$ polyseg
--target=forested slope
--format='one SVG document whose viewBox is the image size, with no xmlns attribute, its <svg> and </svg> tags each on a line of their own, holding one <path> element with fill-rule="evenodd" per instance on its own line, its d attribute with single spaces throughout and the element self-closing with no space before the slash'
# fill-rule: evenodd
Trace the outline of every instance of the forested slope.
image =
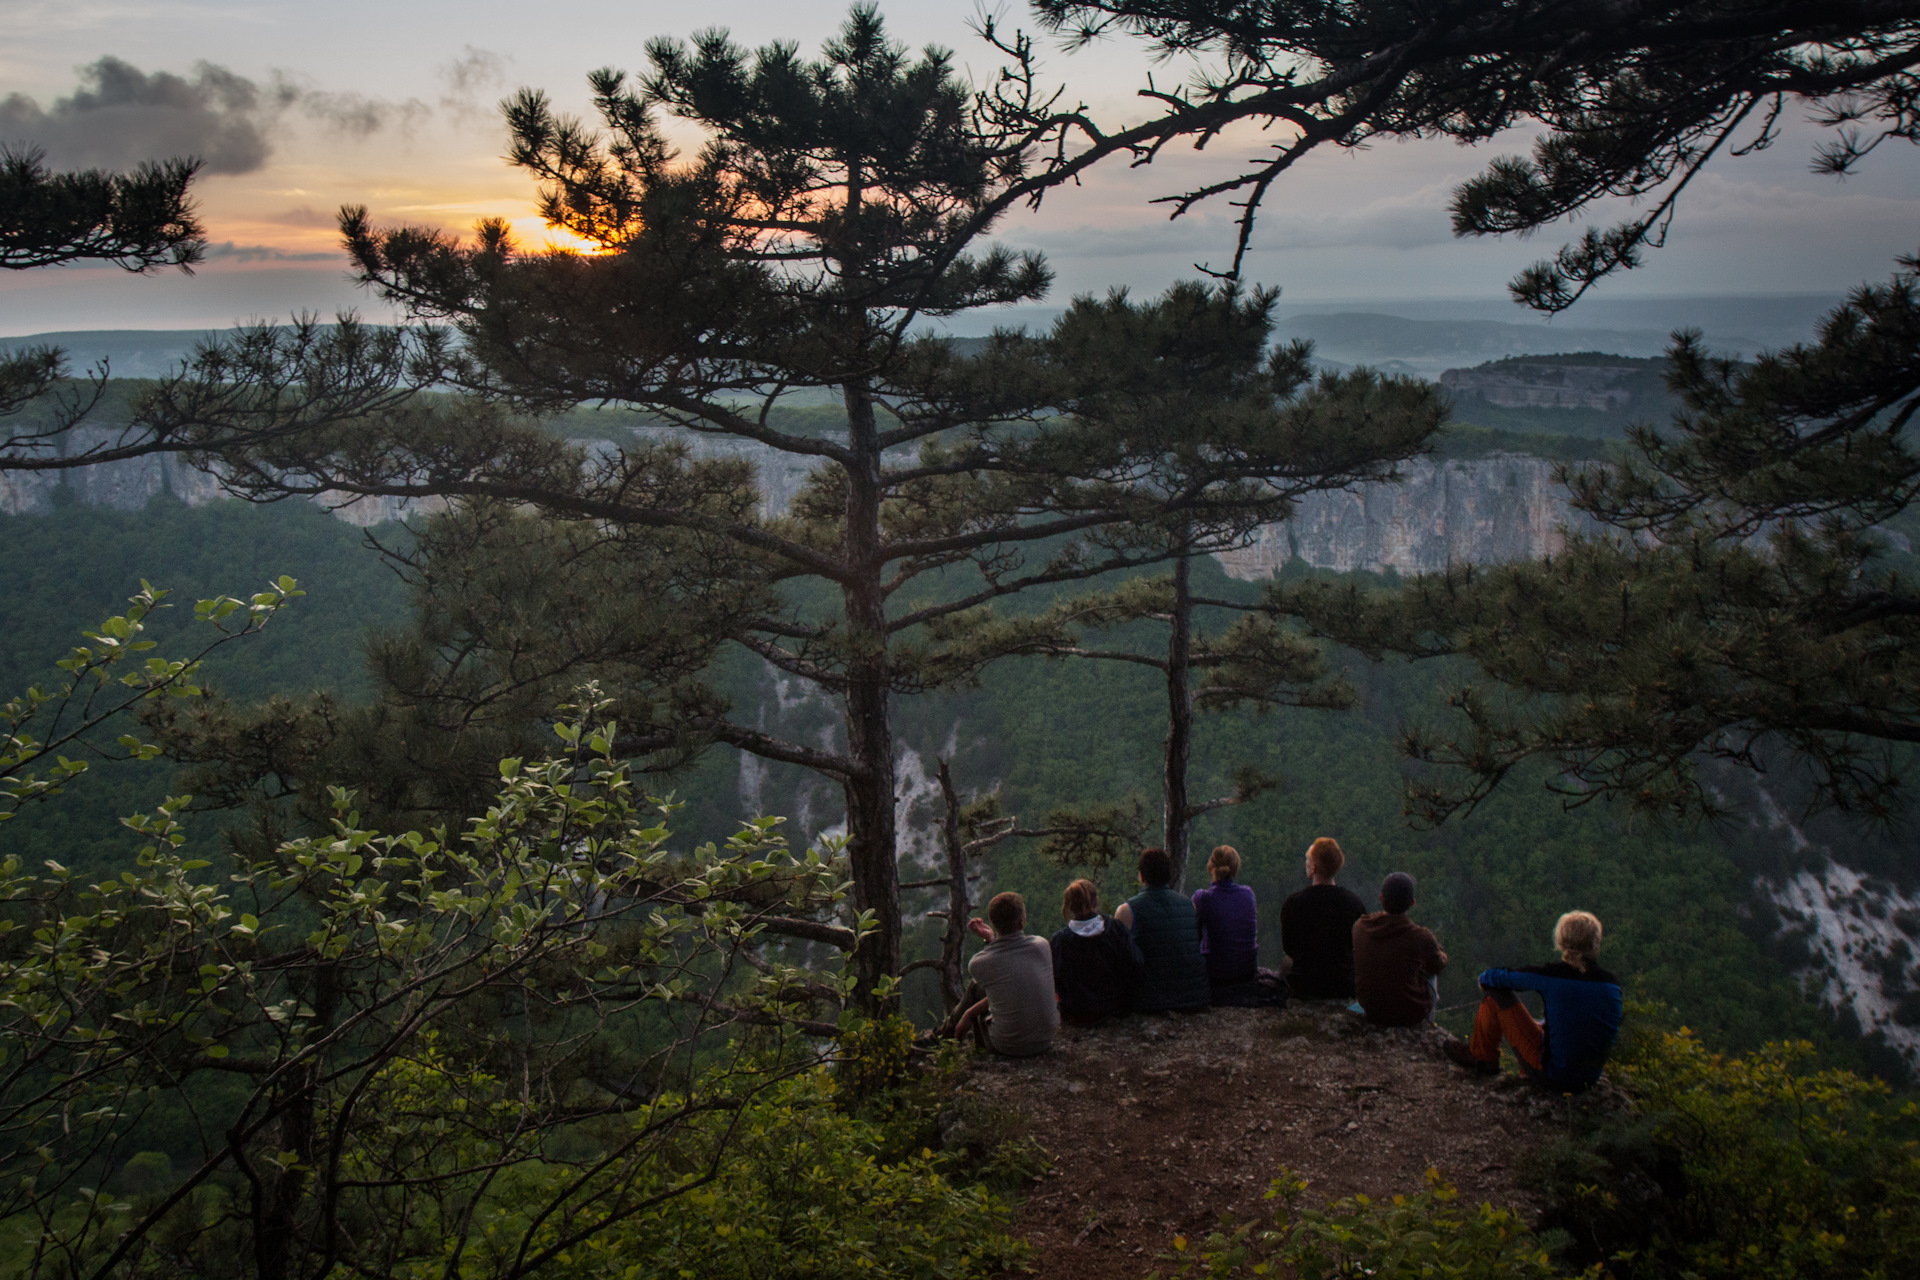
<svg viewBox="0 0 1920 1280">
<path fill-rule="evenodd" d="M 405 608 L 406 590 L 365 543 L 366 534 L 303 502 L 262 507 L 231 501 L 195 508 L 163 495 L 138 512 L 64 504 L 49 514 L 0 517 L 0 687 L 10 695 L 61 674 L 52 666 L 103 619 L 122 612 L 143 579 L 170 592 L 169 605 L 146 631 L 169 657 L 185 652 L 195 600 L 216 595 L 246 596 L 280 573 L 294 576 L 307 594 L 263 632 L 222 648 L 209 663 L 203 682 L 246 701 L 272 694 L 329 690 L 346 699 L 364 698 L 371 691 L 363 660 L 366 629 L 396 620 Z M 5 846 L 35 862 L 47 859 L 90 870 L 129 856 L 135 844 L 117 819 L 155 804 L 166 795 L 169 771 L 164 764 L 109 764 L 94 770 L 68 802 L 31 806 L 5 827 Z"/>
</svg>

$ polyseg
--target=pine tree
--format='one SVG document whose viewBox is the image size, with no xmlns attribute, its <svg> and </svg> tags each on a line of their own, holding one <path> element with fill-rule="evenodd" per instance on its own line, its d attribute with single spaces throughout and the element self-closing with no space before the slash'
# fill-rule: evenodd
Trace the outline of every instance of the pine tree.
<svg viewBox="0 0 1920 1280">
<path fill-rule="evenodd" d="M 1132 130 L 1105 133 L 1089 122 L 1075 125 L 1093 150 L 1121 144 L 1144 162 L 1181 136 L 1203 143 L 1239 120 L 1272 128 L 1277 141 L 1265 155 L 1166 200 L 1178 216 L 1210 198 L 1227 197 L 1242 211 L 1230 273 L 1240 271 L 1263 198 L 1302 158 L 1323 147 L 1358 148 L 1388 138 L 1443 137 L 1465 144 L 1485 143 L 1518 126 L 1543 125 L 1531 157 L 1504 157 L 1456 193 L 1451 209 L 1457 235 L 1525 233 L 1580 212 L 1604 196 L 1639 199 L 1635 215 L 1608 230 L 1592 229 L 1513 281 L 1517 299 L 1550 312 L 1566 308 L 1602 277 L 1637 264 L 1645 248 L 1659 246 L 1689 182 L 1714 158 L 1756 151 L 1775 141 L 1782 120 L 1803 115 L 1835 132 L 1816 152 L 1816 169 L 1842 175 L 1886 139 L 1920 139 L 1920 18 L 1905 0 L 1662 0 L 1626 5 L 1568 0 L 1467 0 L 1438 6 L 1389 0 L 1330 5 L 1313 0 L 1034 0 L 1042 21 L 1077 41 L 1127 34 L 1164 56 L 1196 56 L 1203 71 L 1172 91 L 1151 83 L 1142 92 L 1162 113 Z"/>
<path fill-rule="evenodd" d="M 200 165 L 187 159 L 144 164 L 129 175 L 96 170 L 56 173 L 47 168 L 42 151 L 0 148 L 0 269 L 23 270 L 75 262 L 103 262 L 140 274 L 171 265 L 187 272 L 204 257 L 206 242 L 188 191 Z M 68 372 L 62 352 L 42 345 L 0 356 L 0 417 L 10 416 L 48 392 Z M 43 427 L 23 434 L 17 431 L 0 438 L 0 457 L 25 449 L 44 448 L 51 433 Z M 71 427 L 98 396 L 77 398 L 58 413 L 56 431 Z"/>
<path fill-rule="evenodd" d="M 816 470 L 783 517 L 714 514 L 667 451 L 637 444 L 588 455 L 504 414 L 465 423 L 458 403 L 426 406 L 222 453 L 230 484 L 261 497 L 325 491 L 529 502 L 551 517 L 636 529 L 676 529 L 736 543 L 779 582 L 819 584 L 838 599 L 824 613 L 789 602 L 732 635 L 777 670 L 810 683 L 844 708 L 843 740 L 830 746 L 786 741 L 707 709 L 631 749 L 670 746 L 687 732 L 834 777 L 844 793 L 855 908 L 879 921 L 860 960 L 865 990 L 878 993 L 901 968 L 892 699 L 968 678 L 1004 650 L 981 642 L 979 609 L 1029 588 L 1152 563 L 1174 554 L 1165 530 L 1190 526 L 1192 552 L 1240 536 L 1271 504 L 1267 483 L 1325 485 L 1376 473 L 1405 424 L 1375 421 L 1377 436 L 1339 440 L 1295 422 L 1298 455 L 1250 460 L 1138 415 L 1079 413 L 1103 401 L 1091 372 L 1044 338 L 1001 333 L 974 356 L 914 331 L 925 318 L 1040 297 L 1049 277 L 1038 258 L 977 246 L 1034 165 L 1034 108 L 1018 75 L 993 94 L 973 95 L 953 76 L 944 50 L 911 55 L 889 39 L 874 11 L 859 7 L 817 61 L 779 43 L 748 54 L 719 33 L 649 44 L 650 71 L 637 82 L 611 69 L 591 77 L 601 130 L 556 115 L 542 95 L 526 91 L 507 104 L 514 162 L 542 179 L 544 215 L 597 252 L 525 252 L 493 221 L 468 244 L 429 229 L 377 229 L 356 209 L 342 223 L 364 281 L 424 319 L 451 319 L 462 340 L 446 376 L 485 402 L 529 413 L 600 400 L 644 410 L 648 421 L 809 459 Z M 830 392 L 846 414 L 845 432 L 804 432 L 781 425 L 781 394 Z M 1217 448 L 1216 484 L 1160 486 L 1153 475 L 1198 459 Z M 661 134 L 663 115 L 695 124 L 707 138 L 697 156 L 679 161 Z"/>
<path fill-rule="evenodd" d="M 1156 522 L 1143 531 L 1164 547 L 1171 572 L 1065 599 L 1003 641 L 1012 651 L 1145 666 L 1162 673 L 1169 715 L 1162 764 L 1162 844 L 1174 861 L 1176 887 L 1183 877 L 1196 816 L 1253 798 L 1269 782 L 1244 769 L 1230 795 L 1196 802 L 1190 792 L 1189 767 L 1196 711 L 1285 705 L 1336 708 L 1351 705 L 1351 689 L 1328 666 L 1322 648 L 1242 604 L 1194 595 L 1191 582 L 1194 559 L 1238 544 L 1261 525 L 1287 519 L 1301 494 L 1393 477 L 1393 465 L 1425 449 L 1445 416 L 1441 399 L 1429 385 L 1360 371 L 1312 377 L 1310 343 L 1268 348 L 1277 292 L 1183 283 L 1143 306 L 1118 291 L 1101 300 L 1078 298 L 1048 336 L 1054 357 L 1075 381 L 1073 411 L 1087 430 L 1125 443 L 1144 463 L 1132 481 L 1145 495 L 1205 494 L 1216 508 Z M 1143 622 L 1166 627 L 1166 645 L 1157 652 L 1089 645 L 1083 633 L 1112 631 Z M 1216 635 L 1205 632 L 1198 619 L 1224 612 L 1235 619 Z M 1048 824 L 1063 825 L 1071 816 L 1056 813 Z"/>
<path fill-rule="evenodd" d="M 1920 259 L 1909 259 L 1888 283 L 1860 288 L 1823 322 L 1817 339 L 1743 363 L 1708 356 L 1696 335 L 1683 334 L 1670 353 L 1670 385 L 1683 404 L 1669 430 L 1639 427 L 1620 466 L 1561 469 L 1576 505 L 1610 529 L 1604 536 L 1569 536 L 1565 551 L 1541 561 L 1420 576 L 1387 593 L 1316 580 L 1272 592 L 1274 608 L 1371 655 L 1469 657 L 1492 684 L 1466 683 L 1448 697 L 1452 720 L 1414 732 L 1406 744 L 1414 760 L 1465 769 L 1465 782 L 1419 778 L 1411 796 L 1416 814 L 1434 822 L 1481 800 L 1523 759 L 1551 760 L 1573 804 L 1606 795 L 1655 811 L 1712 812 L 1717 802 L 1697 770 L 1702 758 L 1785 772 L 1808 802 L 1890 819 L 1900 805 L 1906 745 L 1920 740 L 1920 598 L 1910 554 L 1896 554 L 1885 526 L 1908 512 L 1920 487 L 1920 458 L 1908 429 L 1920 399 Z"/>
</svg>

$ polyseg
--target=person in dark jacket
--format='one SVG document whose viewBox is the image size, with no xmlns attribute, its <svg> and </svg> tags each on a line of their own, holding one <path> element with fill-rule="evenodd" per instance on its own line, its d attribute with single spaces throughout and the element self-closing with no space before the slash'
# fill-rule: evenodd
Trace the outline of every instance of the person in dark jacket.
<svg viewBox="0 0 1920 1280">
<path fill-rule="evenodd" d="M 1583 1089 L 1599 1077 L 1619 1029 L 1624 1002 L 1620 982 L 1596 962 L 1603 929 L 1597 917 L 1585 911 L 1571 911 L 1559 917 L 1554 936 L 1562 961 L 1516 969 L 1489 969 L 1479 976 L 1483 997 L 1469 1043 L 1451 1042 L 1446 1049 L 1453 1061 L 1488 1075 L 1498 1073 L 1501 1041 L 1511 1044 L 1526 1073 L 1540 1082 L 1571 1091 Z M 1540 992 L 1545 1006 L 1545 1023 L 1536 1022 L 1514 992 L 1523 990 Z"/>
<path fill-rule="evenodd" d="M 1146 963 L 1127 926 L 1100 913 L 1098 889 L 1091 880 L 1077 879 L 1067 886 L 1062 900 L 1066 926 L 1051 936 L 1055 988 L 1062 1021 L 1094 1026 L 1106 1018 L 1129 1012 Z"/>
<path fill-rule="evenodd" d="M 1379 897 L 1383 910 L 1363 916 L 1352 928 L 1356 997 L 1370 1024 L 1411 1028 L 1430 1020 L 1437 1001 L 1435 981 L 1449 961 L 1431 931 L 1412 923 L 1408 914 L 1415 901 L 1415 880 L 1410 874 L 1396 871 L 1385 878 Z"/>
<path fill-rule="evenodd" d="M 1336 877 L 1344 863 L 1344 854 L 1337 840 L 1320 836 L 1309 848 L 1306 860 L 1311 886 L 1293 894 L 1281 905 L 1281 943 L 1288 960 L 1287 985 L 1296 998 L 1352 1000 L 1355 994 L 1352 942 L 1352 925 L 1366 913 L 1365 905 L 1354 893 L 1336 884 Z"/>
<path fill-rule="evenodd" d="M 1134 1006 L 1140 1012 L 1205 1009 L 1211 1005 L 1211 989 L 1201 951 L 1198 921 L 1192 901 L 1171 888 L 1172 861 L 1162 848 L 1148 848 L 1141 853 L 1137 867 L 1143 890 L 1117 909 L 1114 918 L 1129 927 L 1146 963 L 1143 979 L 1136 992 Z"/>
</svg>

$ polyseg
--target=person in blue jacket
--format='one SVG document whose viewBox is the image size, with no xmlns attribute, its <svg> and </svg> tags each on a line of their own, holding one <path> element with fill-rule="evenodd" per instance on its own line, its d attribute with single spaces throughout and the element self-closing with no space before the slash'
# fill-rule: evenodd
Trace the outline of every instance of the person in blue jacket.
<svg viewBox="0 0 1920 1280">
<path fill-rule="evenodd" d="M 1571 911 L 1558 918 L 1553 938 L 1563 957 L 1560 962 L 1514 969 L 1489 969 L 1478 977 L 1483 996 L 1468 1043 L 1450 1042 L 1446 1051 L 1455 1062 L 1485 1074 L 1498 1073 L 1501 1041 L 1511 1044 L 1527 1073 L 1543 1083 L 1578 1091 L 1598 1079 L 1615 1039 L 1622 1019 L 1623 1000 L 1620 982 L 1596 962 L 1603 931 L 1600 920 L 1588 911 Z M 1540 992 L 1545 1006 L 1545 1024 L 1536 1022 L 1515 993 L 1524 990 Z"/>
</svg>

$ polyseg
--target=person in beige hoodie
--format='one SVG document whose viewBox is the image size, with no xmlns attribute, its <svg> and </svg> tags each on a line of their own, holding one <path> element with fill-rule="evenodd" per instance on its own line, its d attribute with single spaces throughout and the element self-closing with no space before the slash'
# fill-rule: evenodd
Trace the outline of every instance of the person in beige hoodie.
<svg viewBox="0 0 1920 1280">
<path fill-rule="evenodd" d="M 1369 1022 L 1385 1026 L 1415 1027 L 1431 1018 L 1437 1002 L 1437 975 L 1445 969 L 1449 959 L 1430 931 L 1412 923 L 1407 914 L 1414 903 L 1415 879 L 1406 873 L 1397 872 L 1387 876 L 1380 893 L 1381 911 L 1362 916 L 1353 926 L 1356 997 Z"/>
<path fill-rule="evenodd" d="M 1009 1057 L 1028 1057 L 1048 1051 L 1060 1026 L 1051 949 L 1046 938 L 1027 933 L 1025 901 L 1017 892 L 997 893 L 988 906 L 989 925 L 975 918 L 967 922 L 969 930 L 989 943 L 969 963 L 970 977 L 986 994 L 964 1012 L 955 1029 L 956 1039 L 973 1033 L 981 1047 Z"/>
</svg>

